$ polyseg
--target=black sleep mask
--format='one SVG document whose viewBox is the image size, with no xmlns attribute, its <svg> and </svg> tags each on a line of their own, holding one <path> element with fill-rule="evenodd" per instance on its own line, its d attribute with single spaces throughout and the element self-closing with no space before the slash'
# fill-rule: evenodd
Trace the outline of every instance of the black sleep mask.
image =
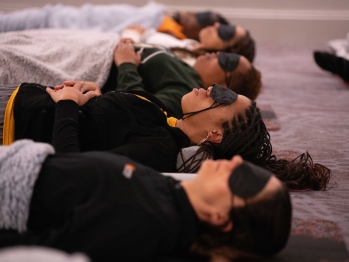
<svg viewBox="0 0 349 262">
<path fill-rule="evenodd" d="M 252 197 L 256 195 L 263 190 L 272 175 L 272 173 L 245 160 L 241 165 L 234 170 L 230 176 L 229 181 L 228 179 L 229 186 L 233 194 L 245 199 Z"/>
<path fill-rule="evenodd" d="M 228 105 L 233 103 L 237 100 L 238 96 L 235 92 L 223 86 L 216 84 L 212 84 L 213 87 L 210 92 L 210 96 L 213 97 L 211 98 L 220 104 L 228 104 Z"/>
<path fill-rule="evenodd" d="M 219 52 L 218 57 L 218 61 L 220 66 L 224 71 L 229 72 L 233 71 L 234 70 L 238 67 L 240 59 L 241 56 L 237 54 L 224 52 Z"/>
<path fill-rule="evenodd" d="M 211 18 L 212 16 L 212 12 L 206 11 L 208 12 L 200 12 L 195 14 L 196 17 L 199 24 L 203 26 L 207 26 L 212 24 L 213 22 Z"/>
<path fill-rule="evenodd" d="M 236 26 L 232 25 L 229 25 L 221 24 L 218 29 L 218 35 L 223 41 L 227 41 L 231 40 L 234 36 L 236 31 Z"/>
</svg>

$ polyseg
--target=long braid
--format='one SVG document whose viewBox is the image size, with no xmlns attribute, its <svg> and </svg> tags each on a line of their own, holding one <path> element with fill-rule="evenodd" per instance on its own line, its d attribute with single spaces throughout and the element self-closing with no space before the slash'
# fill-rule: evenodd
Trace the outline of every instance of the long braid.
<svg viewBox="0 0 349 262">
<path fill-rule="evenodd" d="M 236 155 L 241 155 L 244 159 L 259 165 L 266 162 L 271 157 L 272 147 L 270 140 L 270 135 L 267 131 L 259 110 L 256 106 L 256 102 L 252 102 L 250 106 L 245 113 L 241 113 L 232 119 L 231 127 L 227 128 L 230 125 L 226 124 L 225 131 L 222 142 L 215 148 L 215 158 L 220 159 L 222 158 L 229 159 Z"/>
<path fill-rule="evenodd" d="M 250 106 L 243 114 L 239 114 L 232 119 L 231 126 L 228 123 L 224 124 L 225 132 L 222 142 L 214 147 L 214 159 L 229 159 L 236 155 L 240 155 L 242 158 L 267 169 L 274 173 L 280 180 L 284 181 L 289 189 L 298 190 L 310 189 L 317 190 L 326 189 L 331 175 L 330 169 L 318 163 L 313 163 L 311 156 L 308 152 L 300 155 L 291 161 L 284 159 L 277 159 L 275 155 L 272 155 L 272 146 L 270 140 L 270 135 L 263 121 L 259 110 L 256 106 L 256 102 L 252 102 Z"/>
<path fill-rule="evenodd" d="M 317 190 L 326 190 L 331 176 L 331 171 L 326 167 L 318 163 L 314 163 L 309 153 L 310 152 L 306 152 L 302 154 L 290 161 L 283 159 L 276 159 L 265 164 L 264 168 L 266 168 L 275 174 L 280 180 L 284 181 L 287 187 L 292 190 L 306 190 L 310 189 Z"/>
</svg>

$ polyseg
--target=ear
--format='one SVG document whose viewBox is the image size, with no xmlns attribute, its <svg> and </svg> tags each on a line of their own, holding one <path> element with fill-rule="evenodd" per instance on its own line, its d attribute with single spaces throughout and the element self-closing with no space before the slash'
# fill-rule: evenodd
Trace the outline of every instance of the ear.
<svg viewBox="0 0 349 262">
<path fill-rule="evenodd" d="M 222 131 L 220 130 L 212 130 L 214 131 L 210 131 L 209 134 L 209 141 L 216 143 L 220 143 L 222 141 L 223 135 Z"/>
</svg>

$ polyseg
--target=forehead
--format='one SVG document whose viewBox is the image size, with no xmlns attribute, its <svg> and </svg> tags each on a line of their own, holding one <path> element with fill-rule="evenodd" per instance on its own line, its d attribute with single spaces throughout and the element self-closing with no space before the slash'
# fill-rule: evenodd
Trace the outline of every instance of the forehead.
<svg viewBox="0 0 349 262">
<path fill-rule="evenodd" d="M 238 113 L 241 113 L 245 111 L 251 104 L 251 100 L 248 98 L 242 95 L 238 95 L 238 97 L 236 101 L 233 104 L 227 105 L 226 104 L 227 110 L 231 112 L 232 118 Z M 246 118 L 245 121 L 247 120 Z"/>
</svg>

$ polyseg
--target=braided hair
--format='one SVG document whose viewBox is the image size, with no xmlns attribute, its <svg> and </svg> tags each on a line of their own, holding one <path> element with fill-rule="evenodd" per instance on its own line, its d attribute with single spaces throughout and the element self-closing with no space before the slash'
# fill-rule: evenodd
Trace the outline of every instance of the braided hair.
<svg viewBox="0 0 349 262">
<path fill-rule="evenodd" d="M 288 189 L 295 190 L 325 190 L 329 182 L 331 175 L 330 169 L 318 163 L 313 163 L 311 156 L 308 152 L 302 154 L 292 160 L 278 159 L 272 152 L 272 145 L 270 141 L 270 135 L 264 123 L 259 109 L 256 105 L 256 102 L 252 102 L 250 106 L 245 111 L 234 116 L 230 122 L 223 123 L 224 132 L 222 142 L 217 144 L 207 141 L 201 145 L 200 156 L 206 155 L 202 153 L 202 151 L 216 159 L 230 159 L 235 155 L 239 155 L 245 160 L 249 161 L 270 171 L 276 175 L 279 179 L 285 183 Z M 186 164 L 193 162 L 198 163 L 204 159 L 202 157 L 198 160 L 198 154 L 195 154 L 184 162 L 184 168 L 179 172 L 197 172 L 199 164 L 195 165 L 196 169 L 189 169 L 193 167 Z"/>
</svg>

